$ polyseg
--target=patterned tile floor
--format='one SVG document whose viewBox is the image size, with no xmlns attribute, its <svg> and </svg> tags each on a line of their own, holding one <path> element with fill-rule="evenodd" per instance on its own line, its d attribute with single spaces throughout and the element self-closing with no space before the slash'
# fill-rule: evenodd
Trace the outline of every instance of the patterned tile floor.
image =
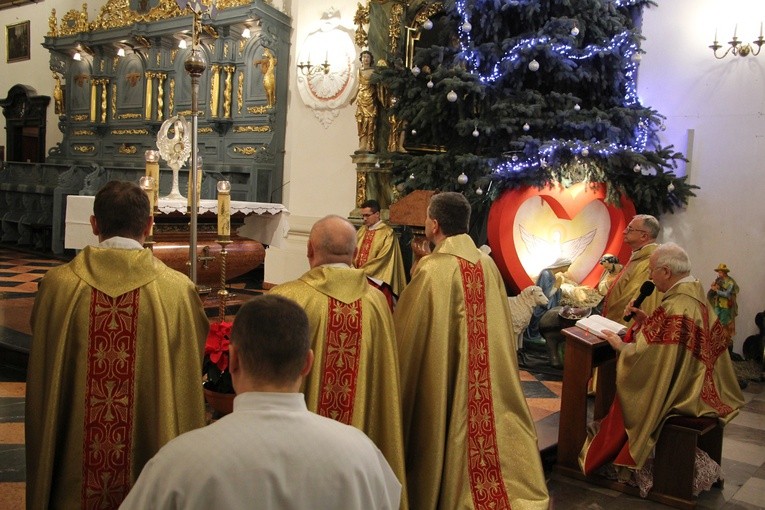
<svg viewBox="0 0 765 510">
<path fill-rule="evenodd" d="M 722 491 L 715 489 L 699 497 L 699 508 L 752 509 L 765 508 L 765 384 L 752 382 L 745 392 L 747 404 L 740 414 L 725 430 L 723 453 L 723 468 L 726 475 L 725 487 Z M 537 429 L 540 448 L 546 467 L 553 509 L 587 509 L 634 508 L 638 509 L 667 508 L 662 505 L 594 486 L 553 473 L 549 468 L 554 461 L 554 447 L 557 442 L 558 420 L 562 385 L 560 375 L 554 371 L 547 373 L 521 371 L 520 376 L 525 396 Z M 25 386 L 23 373 L 9 368 L 0 360 L 0 509 L 24 509 L 25 470 L 23 425 Z M 22 253 L 0 246 L 0 343 L 25 348 L 29 341 L 29 316 L 37 281 L 48 268 L 60 264 L 60 260 Z M 240 300 L 258 292 L 259 283 L 245 279 L 232 284 Z M 206 299 L 212 317 L 217 315 L 215 297 Z"/>
</svg>

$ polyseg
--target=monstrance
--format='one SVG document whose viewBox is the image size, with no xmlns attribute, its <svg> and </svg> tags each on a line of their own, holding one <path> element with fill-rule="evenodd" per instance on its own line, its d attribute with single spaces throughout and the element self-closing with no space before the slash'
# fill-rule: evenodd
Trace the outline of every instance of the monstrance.
<svg viewBox="0 0 765 510">
<path fill-rule="evenodd" d="M 173 174 L 170 194 L 162 198 L 171 199 L 184 199 L 179 190 L 179 171 L 189 158 L 191 154 L 191 130 L 189 125 L 184 116 L 174 116 L 164 121 L 157 136 L 157 145 L 161 157 L 165 160 L 172 170 Z M 172 126 L 173 132 L 171 137 L 169 131 Z"/>
</svg>

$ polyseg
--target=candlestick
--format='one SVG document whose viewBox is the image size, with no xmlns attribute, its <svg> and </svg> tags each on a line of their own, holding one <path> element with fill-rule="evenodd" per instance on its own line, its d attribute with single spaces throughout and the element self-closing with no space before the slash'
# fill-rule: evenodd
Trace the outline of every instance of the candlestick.
<svg viewBox="0 0 765 510">
<path fill-rule="evenodd" d="M 230 235 L 230 192 L 231 186 L 229 181 L 218 181 L 217 185 L 218 195 L 217 231 L 219 238 L 229 239 Z"/>
<path fill-rule="evenodd" d="M 159 151 L 155 150 L 145 150 L 146 171 L 146 176 L 151 177 L 153 181 L 154 190 L 152 194 L 152 211 L 154 207 L 158 207 L 159 177 Z"/>
</svg>

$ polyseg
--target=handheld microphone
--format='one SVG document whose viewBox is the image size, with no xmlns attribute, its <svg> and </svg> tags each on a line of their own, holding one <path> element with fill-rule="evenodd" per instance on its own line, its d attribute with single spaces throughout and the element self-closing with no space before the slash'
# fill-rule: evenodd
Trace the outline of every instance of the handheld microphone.
<svg viewBox="0 0 765 510">
<path fill-rule="evenodd" d="M 643 301 L 654 291 L 655 285 L 652 281 L 648 280 L 643 283 L 640 288 L 638 297 L 635 300 L 633 306 L 639 308 Z M 631 312 L 623 317 L 624 321 L 630 321 L 634 316 L 634 312 Z"/>
</svg>

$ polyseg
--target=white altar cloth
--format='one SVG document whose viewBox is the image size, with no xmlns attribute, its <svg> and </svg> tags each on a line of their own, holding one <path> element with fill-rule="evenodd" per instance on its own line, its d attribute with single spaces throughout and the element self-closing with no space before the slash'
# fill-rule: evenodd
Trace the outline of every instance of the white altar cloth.
<svg viewBox="0 0 765 510">
<path fill-rule="evenodd" d="M 246 215 L 244 223 L 237 231 L 238 236 L 255 240 L 265 245 L 280 247 L 289 230 L 288 218 L 289 212 L 282 204 L 236 201 L 231 201 L 230 208 L 232 214 L 241 213 Z M 68 195 L 66 199 L 65 232 L 64 247 L 68 249 L 81 249 L 88 245 L 98 245 L 98 238 L 91 232 L 90 217 L 93 213 L 94 196 Z M 175 212 L 185 213 L 187 208 L 187 200 L 172 200 L 160 198 L 158 206 L 160 212 L 167 214 Z M 217 200 L 201 199 L 199 206 L 199 215 L 210 212 L 217 215 Z"/>
</svg>

